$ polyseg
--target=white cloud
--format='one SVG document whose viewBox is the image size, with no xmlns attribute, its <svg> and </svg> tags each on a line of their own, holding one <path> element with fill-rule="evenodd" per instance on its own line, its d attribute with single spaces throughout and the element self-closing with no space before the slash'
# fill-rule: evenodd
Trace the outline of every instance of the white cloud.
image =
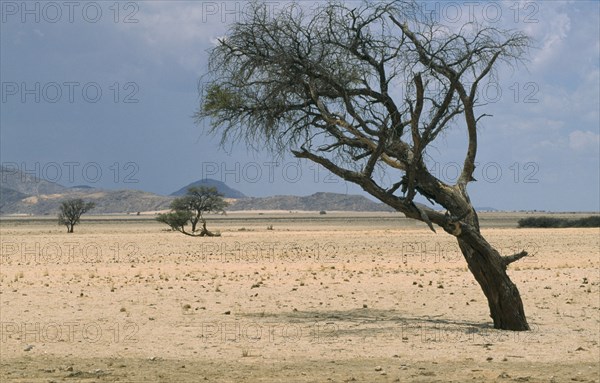
<svg viewBox="0 0 600 383">
<path fill-rule="evenodd" d="M 213 41 L 224 34 L 227 24 L 216 11 L 206 5 L 222 7 L 222 3 L 194 2 L 144 2 L 138 17 L 141 21 L 133 27 L 127 28 L 145 48 L 147 54 L 152 60 L 171 67 L 175 64 L 185 71 L 195 73 L 202 70 L 207 58 L 207 49 L 214 45 Z M 234 15 L 227 14 L 225 21 L 235 20 Z"/>
<path fill-rule="evenodd" d="M 550 16 L 552 21 L 547 24 L 543 24 L 547 27 L 541 36 L 537 36 L 541 41 L 540 49 L 533 55 L 533 62 L 535 66 L 540 66 L 545 64 L 558 56 L 559 52 L 565 47 L 565 42 L 571 29 L 571 20 L 567 13 L 555 13 Z"/>
<path fill-rule="evenodd" d="M 600 134 L 595 133 L 590 131 L 575 130 L 569 134 L 569 146 L 572 150 L 577 151 L 594 151 L 598 152 L 600 149 Z"/>
</svg>

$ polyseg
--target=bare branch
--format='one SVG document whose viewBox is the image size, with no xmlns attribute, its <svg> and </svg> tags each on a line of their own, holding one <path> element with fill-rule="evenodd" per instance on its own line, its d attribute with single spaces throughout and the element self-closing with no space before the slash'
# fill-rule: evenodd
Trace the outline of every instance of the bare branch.
<svg viewBox="0 0 600 383">
<path fill-rule="evenodd" d="M 528 253 L 524 250 L 520 252 L 509 256 L 506 256 L 502 258 L 504 268 L 506 269 L 508 265 L 519 260 L 524 257 L 528 256 Z"/>
<path fill-rule="evenodd" d="M 355 8 L 336 2 L 328 3 L 314 14 L 295 13 L 286 8 L 272 15 L 259 3 L 252 4 L 246 21 L 234 24 L 229 33 L 211 53 L 210 72 L 203 94 L 202 107 L 196 115 L 197 121 L 209 120 L 212 132 L 222 133 L 222 140 L 241 139 L 278 150 L 303 148 L 319 158 L 335 163 L 350 162 L 353 169 L 361 169 L 361 175 L 370 179 L 376 167 L 404 171 L 404 203 L 409 204 L 418 193 L 459 215 L 469 211 L 476 227 L 476 218 L 466 188 L 472 178 L 477 150 L 477 127 L 475 91 L 479 82 L 494 72 L 497 62 L 518 59 L 527 43 L 522 34 L 469 24 L 457 31 L 438 25 L 432 20 L 415 16 L 410 12 L 420 9 L 417 3 L 388 1 L 367 3 Z M 468 146 L 460 176 L 454 188 L 430 175 L 422 160 L 430 144 L 462 114 L 468 137 Z M 393 81 L 404 81 L 402 98 L 396 101 L 390 93 Z M 386 188 L 376 185 L 385 193 L 393 195 L 401 186 Z M 421 219 L 418 209 L 405 208 Z M 357 184 L 364 186 L 364 179 L 356 179 Z M 404 136 L 409 128 L 411 136 Z"/>
</svg>

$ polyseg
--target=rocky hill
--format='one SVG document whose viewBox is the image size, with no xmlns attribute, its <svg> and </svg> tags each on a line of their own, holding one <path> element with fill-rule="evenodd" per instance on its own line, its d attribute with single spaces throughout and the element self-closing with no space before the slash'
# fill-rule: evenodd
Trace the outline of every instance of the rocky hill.
<svg viewBox="0 0 600 383">
<path fill-rule="evenodd" d="M 247 198 L 238 200 L 228 207 L 229 211 L 250 210 L 294 210 L 317 211 L 323 210 L 354 211 L 394 211 L 389 207 L 381 203 L 374 202 L 362 196 L 333 193 L 320 192 L 307 196 L 275 196 L 259 198 Z"/>
<path fill-rule="evenodd" d="M 186 194 L 188 188 L 193 187 L 213 187 L 217 189 L 225 198 L 232 198 L 237 199 L 246 198 L 246 196 L 241 192 L 237 190 L 230 187 L 224 183 L 220 181 L 212 179 L 203 179 L 189 184 L 174 192 L 169 195 L 174 196 L 182 196 Z"/>
<path fill-rule="evenodd" d="M 168 196 L 164 196 L 138 190 L 105 190 L 83 185 L 66 187 L 59 184 L 36 178 L 13 169 L 0 168 L 0 214 L 11 214 L 53 215 L 57 214 L 61 201 L 73 198 L 80 198 L 97 204 L 91 214 L 128 213 L 167 210 L 171 202 L 176 196 L 183 195 L 189 186 L 203 186 L 216 187 L 232 204 L 226 209 L 230 211 L 251 210 L 316 211 L 394 211 L 389 207 L 362 196 L 320 192 L 307 196 L 289 196 L 285 195 L 257 198 L 247 197 L 239 191 L 231 188 L 220 181 L 205 179 L 189 184 Z"/>
<path fill-rule="evenodd" d="M 0 171 L 0 210 L 2 214 L 27 214 L 40 215 L 57 214 L 61 202 L 68 199 L 79 198 L 94 202 L 97 206 L 91 211 L 95 214 L 122 213 L 161 210 L 167 209 L 173 197 L 162 196 L 138 190 L 105 190 L 84 186 L 68 188 L 59 184 L 33 177 L 16 170 L 2 167 Z"/>
<path fill-rule="evenodd" d="M 95 214 L 130 213 L 149 211 L 164 210 L 168 209 L 172 198 L 158 195 L 137 190 L 112 190 L 93 189 L 89 190 L 76 190 L 63 193 L 29 196 L 15 203 L 6 206 L 1 209 L 4 214 L 23 214 L 42 215 L 57 214 L 61 202 L 68 199 L 79 198 L 95 203 L 96 207 L 90 213 Z"/>
<path fill-rule="evenodd" d="M 56 183 L 44 180 L 22 172 L 16 169 L 0 166 L 0 184 L 2 189 L 7 189 L 26 195 L 30 195 L 51 194 L 60 193 L 68 189 L 67 188 Z"/>
</svg>

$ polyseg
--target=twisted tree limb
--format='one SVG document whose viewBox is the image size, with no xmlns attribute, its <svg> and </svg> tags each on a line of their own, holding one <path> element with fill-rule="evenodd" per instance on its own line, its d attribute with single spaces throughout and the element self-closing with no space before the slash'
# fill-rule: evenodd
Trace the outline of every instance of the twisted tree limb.
<svg viewBox="0 0 600 383">
<path fill-rule="evenodd" d="M 504 269 L 506 269 L 508 265 L 526 256 L 528 256 L 528 254 L 524 249 L 522 252 L 516 253 L 512 255 L 503 257 L 502 260 Z"/>
</svg>

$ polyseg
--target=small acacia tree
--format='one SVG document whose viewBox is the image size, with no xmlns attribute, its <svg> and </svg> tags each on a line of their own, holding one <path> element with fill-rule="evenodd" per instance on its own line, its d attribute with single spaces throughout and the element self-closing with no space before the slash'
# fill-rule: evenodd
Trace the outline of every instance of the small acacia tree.
<svg viewBox="0 0 600 383">
<path fill-rule="evenodd" d="M 199 187 L 189 187 L 186 195 L 182 197 L 174 199 L 171 204 L 171 212 L 158 215 L 157 220 L 168 225 L 174 230 L 190 236 L 217 236 L 217 234 L 210 232 L 206 227 L 206 219 L 202 216 L 206 213 L 218 213 L 223 212 L 225 207 L 228 205 L 216 188 L 212 187 Z M 200 221 L 202 224 L 202 229 L 196 235 L 197 225 Z M 191 232 L 186 232 L 185 227 L 188 223 L 191 224 Z"/>
<path fill-rule="evenodd" d="M 522 32 L 503 30 L 470 22 L 458 28 L 445 26 L 423 13 L 418 3 L 398 0 L 347 5 L 339 2 L 329 2 L 309 13 L 302 8 L 302 3 L 271 13 L 272 9 L 258 3 L 248 7 L 244 20 L 235 23 L 211 51 L 208 71 L 201 92 L 201 105 L 196 115 L 198 124 L 209 118 L 212 132 L 222 136 L 222 142 L 241 139 L 253 146 L 265 147 L 280 153 L 289 148 L 297 158 L 304 158 L 321 165 L 337 176 L 356 184 L 381 201 L 410 217 L 425 222 L 434 232 L 437 225 L 456 238 L 468 266 L 486 296 L 495 329 L 529 330 L 520 294 L 506 272 L 508 265 L 527 255 L 526 251 L 502 257 L 481 234 L 478 218 L 467 191 L 467 185 L 473 181 L 478 139 L 478 123 L 485 114 L 477 115 L 476 110 L 480 104 L 477 91 L 483 80 L 494 75 L 497 64 L 518 63 L 527 52 L 531 42 Z M 444 182 L 431 173 L 425 160 L 432 154 L 428 150 L 442 133 L 451 126 L 465 130 L 467 148 L 460 176 L 454 184 Z M 413 202 L 417 193 L 445 208 L 445 213 L 423 207 Z M 387 173 L 394 182 L 386 185 L 374 175 L 374 169 Z"/>
<path fill-rule="evenodd" d="M 66 225 L 68 233 L 73 233 L 73 229 L 75 225 L 79 223 L 81 215 L 94 208 L 95 204 L 92 202 L 85 202 L 81 199 L 71 199 L 62 202 L 59 209 L 58 220 L 58 225 Z"/>
</svg>

